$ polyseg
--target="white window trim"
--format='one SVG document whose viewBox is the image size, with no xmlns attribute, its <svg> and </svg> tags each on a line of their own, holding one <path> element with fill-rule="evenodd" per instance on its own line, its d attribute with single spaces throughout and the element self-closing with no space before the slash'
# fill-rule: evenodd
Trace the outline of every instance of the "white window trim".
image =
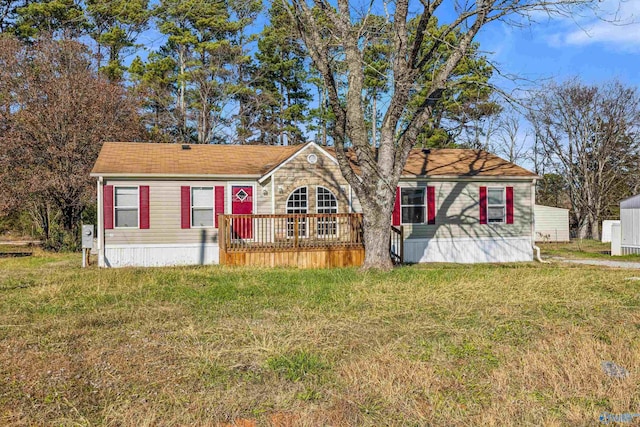
<svg viewBox="0 0 640 427">
<path fill-rule="evenodd" d="M 412 225 L 427 224 L 428 220 L 427 195 L 427 187 L 411 187 L 405 186 L 400 188 L 400 225 Z M 422 206 L 424 211 L 424 222 L 421 223 L 417 222 L 403 222 L 402 209 L 404 207 L 416 207 L 418 206 Z M 422 190 L 423 194 L 423 201 L 422 205 L 402 205 L 402 189 L 418 190 Z"/>
<path fill-rule="evenodd" d="M 113 185 L 113 223 L 114 229 L 139 229 L 140 227 L 140 185 Z M 138 225 L 134 227 L 132 226 L 126 227 L 117 225 L 117 208 L 128 209 L 133 209 L 133 206 L 117 206 L 117 199 L 116 195 L 117 191 L 117 188 L 136 188 L 137 198 L 136 196 L 137 203 L 136 207 L 137 211 L 138 221 Z"/>
<path fill-rule="evenodd" d="M 197 229 L 215 229 L 215 191 L 214 187 L 204 186 L 190 186 L 190 228 Z M 212 207 L 211 205 L 212 213 L 212 226 L 203 226 L 195 225 L 193 220 L 193 216 L 194 208 L 199 209 L 209 209 L 209 206 L 194 206 L 193 190 L 194 188 L 199 189 L 204 189 L 211 190 L 212 194 Z"/>
<path fill-rule="evenodd" d="M 294 213 L 289 213 L 289 208 L 288 203 L 292 194 L 302 188 L 306 188 L 306 210 L 305 214 L 309 214 L 309 187 L 305 185 L 306 186 L 301 186 L 297 187 L 290 192 L 285 201 L 285 213 L 288 215 L 294 215 Z M 305 235 L 298 235 L 298 238 L 309 238 L 309 221 L 305 220 L 306 224 L 305 229 Z M 289 236 L 288 231 L 288 222 L 287 224 L 287 228 L 286 232 L 287 238 L 295 238 L 295 235 Z"/>
<path fill-rule="evenodd" d="M 320 186 L 316 186 L 316 214 L 320 214 L 319 211 L 320 210 L 319 203 L 319 193 L 318 189 L 322 188 L 330 193 L 334 198 L 336 202 L 335 211 L 336 216 L 339 212 L 339 201 L 333 191 L 328 188 L 324 186 L 318 185 Z M 318 223 L 317 221 L 319 218 L 316 219 L 316 233 L 318 238 L 333 238 L 339 236 L 339 222 L 336 217 L 335 221 L 336 225 L 336 230 L 335 234 L 321 235 L 318 231 Z M 327 209 L 326 207 L 322 209 Z"/>
<path fill-rule="evenodd" d="M 506 187 L 487 187 L 487 211 L 486 216 L 487 220 L 487 224 L 506 224 Z M 490 190 L 501 190 L 502 194 L 503 204 L 489 204 L 489 194 Z M 499 207 L 503 208 L 503 215 L 501 221 L 491 221 L 489 214 L 490 207 Z"/>
</svg>

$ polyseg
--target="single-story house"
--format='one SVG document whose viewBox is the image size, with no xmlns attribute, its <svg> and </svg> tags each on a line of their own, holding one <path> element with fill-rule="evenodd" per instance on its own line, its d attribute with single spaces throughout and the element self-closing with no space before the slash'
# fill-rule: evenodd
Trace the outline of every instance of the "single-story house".
<svg viewBox="0 0 640 427">
<path fill-rule="evenodd" d="M 100 267 L 218 264 L 220 255 L 218 236 L 220 214 L 270 215 L 293 214 L 345 214 L 362 212 L 355 192 L 341 175 L 333 149 L 312 143 L 297 146 L 199 145 L 109 142 L 104 144 L 91 174 L 97 181 L 98 225 L 97 242 Z M 393 224 L 404 228 L 404 262 L 457 262 L 464 263 L 532 261 L 535 235 L 534 216 L 536 174 L 485 151 L 460 149 L 415 149 L 411 152 L 397 190 Z M 295 222 L 296 232 L 288 228 L 283 238 L 325 237 L 336 232 L 337 226 L 318 220 L 317 230 L 311 232 L 304 222 Z M 249 221 L 235 231 L 235 237 L 249 241 L 264 233 Z"/>
<path fill-rule="evenodd" d="M 534 208 L 535 220 L 535 240 L 538 242 L 566 242 L 570 241 L 569 219 L 569 209 L 540 205 L 536 204 Z"/>
</svg>

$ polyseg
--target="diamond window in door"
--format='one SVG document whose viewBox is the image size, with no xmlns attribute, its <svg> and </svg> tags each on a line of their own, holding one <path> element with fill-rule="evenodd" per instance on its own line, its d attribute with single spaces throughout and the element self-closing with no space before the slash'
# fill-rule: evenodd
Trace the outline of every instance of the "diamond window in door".
<svg viewBox="0 0 640 427">
<path fill-rule="evenodd" d="M 235 195 L 238 201 L 243 202 L 246 200 L 249 195 L 243 190 L 245 189 L 240 189 Z"/>
<path fill-rule="evenodd" d="M 232 214 L 239 215 L 249 215 L 253 214 L 253 197 L 252 199 L 253 190 L 253 186 L 232 186 L 231 190 L 232 192 Z M 251 239 L 253 236 L 253 224 L 251 218 L 234 218 L 232 224 L 232 230 L 234 238 L 247 239 Z"/>
</svg>

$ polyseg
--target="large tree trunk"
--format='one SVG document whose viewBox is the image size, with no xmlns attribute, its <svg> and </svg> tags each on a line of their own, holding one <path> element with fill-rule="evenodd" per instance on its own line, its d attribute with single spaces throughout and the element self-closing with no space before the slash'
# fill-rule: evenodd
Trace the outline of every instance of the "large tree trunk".
<svg viewBox="0 0 640 427">
<path fill-rule="evenodd" d="M 390 228 L 393 205 L 372 202 L 367 202 L 367 207 L 363 209 L 365 256 L 363 268 L 371 268 L 390 269 L 393 265 L 390 256 Z"/>
<path fill-rule="evenodd" d="M 600 239 L 599 230 L 599 226 L 598 219 L 594 214 L 590 214 L 588 217 L 589 227 L 589 232 L 590 230 L 589 237 L 592 239 L 598 240 Z"/>
<path fill-rule="evenodd" d="M 365 255 L 363 268 L 374 268 L 389 269 L 393 267 L 391 260 L 390 249 L 391 219 L 395 198 L 395 191 L 383 184 L 373 195 L 364 188 L 355 188 L 362 206 L 362 213 L 364 224 L 364 233 Z"/>
</svg>

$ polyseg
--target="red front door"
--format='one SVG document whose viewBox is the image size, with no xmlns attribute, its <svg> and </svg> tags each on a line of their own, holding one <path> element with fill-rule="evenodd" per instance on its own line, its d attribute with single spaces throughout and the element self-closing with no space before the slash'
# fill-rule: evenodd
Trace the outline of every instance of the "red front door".
<svg viewBox="0 0 640 427">
<path fill-rule="evenodd" d="M 232 186 L 231 193 L 232 191 L 232 214 L 253 214 L 253 186 Z M 248 218 L 233 219 L 233 228 L 234 236 L 238 238 L 247 239 L 252 238 L 252 219 Z"/>
</svg>

